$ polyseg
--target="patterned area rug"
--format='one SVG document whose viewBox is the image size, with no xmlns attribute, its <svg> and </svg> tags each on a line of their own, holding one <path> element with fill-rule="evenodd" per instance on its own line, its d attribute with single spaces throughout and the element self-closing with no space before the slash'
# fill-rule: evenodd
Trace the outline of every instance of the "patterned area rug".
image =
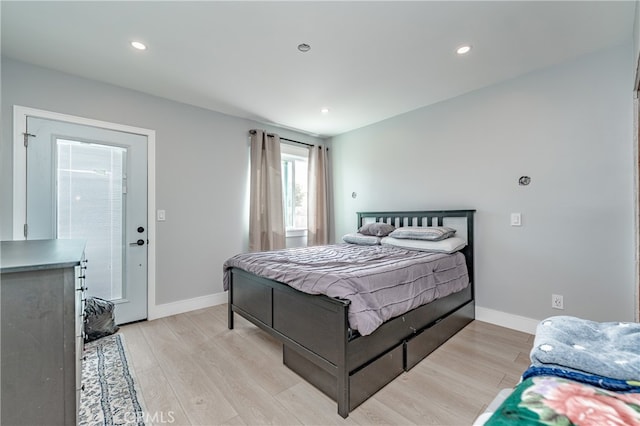
<svg viewBox="0 0 640 426">
<path fill-rule="evenodd" d="M 129 369 L 122 335 L 116 334 L 96 340 L 85 345 L 82 382 L 84 389 L 81 395 L 79 419 L 81 425 L 93 426 L 102 425 L 106 426 L 119 425 L 144 425 L 144 417 L 143 408 L 139 400 L 137 386 Z"/>
</svg>

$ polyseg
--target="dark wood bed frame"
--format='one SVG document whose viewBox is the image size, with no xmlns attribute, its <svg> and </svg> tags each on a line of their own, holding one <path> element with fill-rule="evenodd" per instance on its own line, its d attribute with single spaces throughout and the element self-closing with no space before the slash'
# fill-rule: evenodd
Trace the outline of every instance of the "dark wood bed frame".
<svg viewBox="0 0 640 426">
<path fill-rule="evenodd" d="M 465 255 L 471 284 L 466 289 L 417 308 L 384 323 L 370 335 L 354 337 L 350 335 L 348 320 L 349 301 L 303 293 L 279 282 L 257 276 L 237 268 L 231 270 L 228 310 L 228 327 L 232 330 L 235 312 L 283 342 L 283 360 L 284 364 L 338 402 L 338 415 L 346 418 L 351 411 L 403 372 L 407 371 L 475 318 L 474 287 L 473 219 L 475 210 L 442 210 L 438 211 L 387 212 L 358 212 L 358 226 L 370 221 L 386 222 L 398 226 L 452 226 L 447 223 L 446 218 L 461 218 L 466 225 L 467 246 L 461 251 Z"/>
</svg>

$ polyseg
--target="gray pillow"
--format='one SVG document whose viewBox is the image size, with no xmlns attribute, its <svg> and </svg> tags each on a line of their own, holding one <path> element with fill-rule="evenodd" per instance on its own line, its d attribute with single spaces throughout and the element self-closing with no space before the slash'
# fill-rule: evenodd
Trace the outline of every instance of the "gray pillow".
<svg viewBox="0 0 640 426">
<path fill-rule="evenodd" d="M 401 239 L 411 239 L 433 241 L 440 241 L 451 237 L 455 234 L 456 230 L 448 227 L 442 227 L 433 226 L 429 227 L 404 227 L 398 228 L 389 234 L 390 237 Z"/>
<path fill-rule="evenodd" d="M 343 236 L 343 241 L 348 243 L 362 245 L 380 245 L 381 237 L 366 235 L 359 233 L 351 233 Z"/>
<path fill-rule="evenodd" d="M 358 232 L 365 235 L 370 235 L 374 236 L 383 237 L 389 235 L 395 228 L 394 226 L 386 223 L 380 222 L 374 222 L 372 223 L 368 223 L 360 227 Z"/>
</svg>

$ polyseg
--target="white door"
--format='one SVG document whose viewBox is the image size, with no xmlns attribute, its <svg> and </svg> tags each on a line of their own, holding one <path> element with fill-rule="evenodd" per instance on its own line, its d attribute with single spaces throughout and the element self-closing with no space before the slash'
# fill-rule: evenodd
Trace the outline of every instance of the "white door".
<svg viewBox="0 0 640 426">
<path fill-rule="evenodd" d="M 147 136 L 36 117 L 27 117 L 26 227 L 25 234 L 26 239 L 70 238 L 87 240 L 86 257 L 88 261 L 86 276 L 87 295 L 113 301 L 116 306 L 116 322 L 120 324 L 145 319 L 147 312 Z"/>
</svg>

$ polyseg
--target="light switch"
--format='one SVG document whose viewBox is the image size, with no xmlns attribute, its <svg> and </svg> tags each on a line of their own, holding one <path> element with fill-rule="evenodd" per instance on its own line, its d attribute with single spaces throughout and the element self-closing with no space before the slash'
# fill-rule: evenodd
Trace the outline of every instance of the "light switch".
<svg viewBox="0 0 640 426">
<path fill-rule="evenodd" d="M 166 215 L 165 210 L 157 210 L 157 221 L 165 221 L 166 219 Z"/>
<path fill-rule="evenodd" d="M 520 226 L 522 225 L 521 220 L 521 213 L 511 213 L 511 226 Z"/>
</svg>

